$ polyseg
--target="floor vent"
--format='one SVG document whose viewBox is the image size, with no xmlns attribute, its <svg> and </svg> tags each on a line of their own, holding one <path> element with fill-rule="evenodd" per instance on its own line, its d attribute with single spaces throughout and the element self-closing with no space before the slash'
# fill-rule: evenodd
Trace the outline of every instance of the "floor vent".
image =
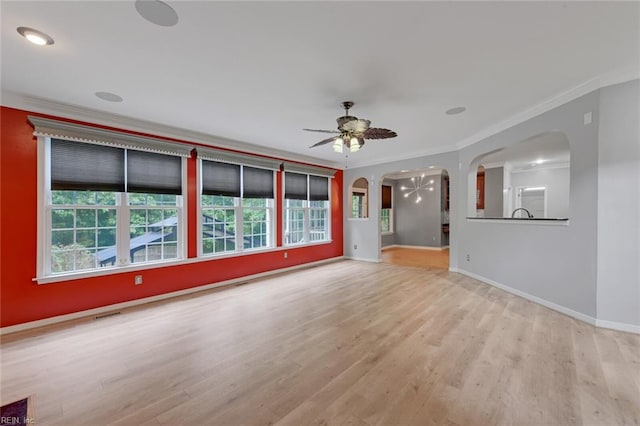
<svg viewBox="0 0 640 426">
<path fill-rule="evenodd" d="M 95 316 L 95 319 L 101 319 L 113 316 L 120 315 L 121 312 L 117 311 L 118 312 L 114 312 L 106 313 L 101 315 Z"/>
</svg>

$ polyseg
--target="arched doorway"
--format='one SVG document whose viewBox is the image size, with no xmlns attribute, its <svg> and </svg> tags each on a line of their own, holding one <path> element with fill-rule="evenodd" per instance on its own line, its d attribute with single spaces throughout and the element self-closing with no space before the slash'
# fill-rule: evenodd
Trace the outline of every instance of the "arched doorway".
<svg viewBox="0 0 640 426">
<path fill-rule="evenodd" d="M 449 213 L 449 175 L 446 169 L 435 166 L 423 169 L 407 171 L 407 170 L 386 174 L 381 181 L 380 188 L 381 209 L 380 214 L 381 262 L 400 265 L 442 269 L 449 269 L 449 232 L 450 228 Z"/>
</svg>

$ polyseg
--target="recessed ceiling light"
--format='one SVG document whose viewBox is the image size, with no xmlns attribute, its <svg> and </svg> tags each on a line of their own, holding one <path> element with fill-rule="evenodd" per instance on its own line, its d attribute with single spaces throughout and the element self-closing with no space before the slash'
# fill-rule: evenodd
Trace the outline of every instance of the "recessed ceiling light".
<svg viewBox="0 0 640 426">
<path fill-rule="evenodd" d="M 135 7 L 138 13 L 146 20 L 157 25 L 167 27 L 176 25 L 178 21 L 178 15 L 172 7 L 162 1 L 156 0 L 135 0 Z"/>
<path fill-rule="evenodd" d="M 95 95 L 99 98 L 105 101 L 112 102 L 122 102 L 123 98 L 120 96 L 113 93 L 107 92 L 96 92 Z"/>
<path fill-rule="evenodd" d="M 54 40 L 48 35 L 40 31 L 31 28 L 25 27 L 18 27 L 17 32 L 24 37 L 29 41 L 34 44 L 39 45 L 50 45 L 54 44 Z"/>
<path fill-rule="evenodd" d="M 460 106 L 459 107 L 455 107 L 450 109 L 445 112 L 448 115 L 456 115 L 466 111 L 466 107 Z"/>
</svg>

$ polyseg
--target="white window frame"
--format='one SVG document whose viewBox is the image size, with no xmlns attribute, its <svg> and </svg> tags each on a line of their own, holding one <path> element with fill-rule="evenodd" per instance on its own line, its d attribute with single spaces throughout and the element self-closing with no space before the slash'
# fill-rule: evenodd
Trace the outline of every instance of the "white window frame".
<svg viewBox="0 0 640 426">
<path fill-rule="evenodd" d="M 393 208 L 387 209 L 382 209 L 381 207 L 380 212 L 380 218 L 382 219 L 382 211 L 384 210 L 388 210 L 389 212 L 389 222 L 388 220 L 389 226 L 389 230 L 387 231 L 380 230 L 382 236 L 383 235 L 389 235 L 394 233 L 393 218 Z M 382 220 L 379 222 L 382 224 Z"/>
<path fill-rule="evenodd" d="M 288 208 L 287 203 L 288 199 L 284 198 L 285 188 L 286 171 L 284 171 L 282 181 L 283 207 L 282 226 L 282 245 L 288 247 L 297 247 L 309 245 L 330 243 L 332 241 L 331 214 L 332 197 L 331 186 L 331 181 L 332 177 L 328 176 L 321 176 L 327 178 L 328 192 L 328 200 L 325 200 L 327 206 L 325 209 L 326 231 L 326 235 L 325 239 L 312 241 L 310 237 L 311 233 L 310 224 L 310 209 L 319 209 L 310 207 L 309 192 L 309 175 L 314 175 L 311 173 L 300 173 L 307 175 L 307 199 L 303 201 L 303 207 Z M 303 209 L 304 215 L 303 241 L 296 243 L 286 243 L 287 224 L 288 222 L 287 218 L 290 209 Z M 297 170 L 292 172 L 299 173 Z"/>
<path fill-rule="evenodd" d="M 203 246 L 203 228 L 204 226 L 202 218 L 204 209 L 214 207 L 212 206 L 202 206 L 202 161 L 213 161 L 199 158 L 197 162 L 196 169 L 198 185 L 196 198 L 197 202 L 197 256 L 200 258 L 207 258 L 230 257 L 245 253 L 255 253 L 272 250 L 276 246 L 275 237 L 275 223 L 277 204 L 275 201 L 276 176 L 276 172 L 273 170 L 273 177 L 274 197 L 267 204 L 267 237 L 269 245 L 265 247 L 253 248 L 244 249 L 244 207 L 242 206 L 243 170 L 244 164 L 238 164 L 240 167 L 240 177 L 241 197 L 234 197 L 234 209 L 236 233 L 235 234 L 235 250 L 226 251 L 215 253 L 204 253 Z M 254 167 L 248 163 L 246 167 Z"/>
<path fill-rule="evenodd" d="M 393 217 L 394 211 L 393 206 L 394 190 L 394 186 L 390 185 L 381 185 L 380 195 L 380 206 L 382 201 L 382 186 L 388 186 L 391 190 L 392 207 L 389 209 L 384 209 L 380 207 L 380 229 L 381 235 L 390 235 L 394 233 L 394 228 Z M 389 210 L 389 231 L 382 231 L 381 227 L 382 221 L 382 210 Z"/>
<path fill-rule="evenodd" d="M 52 228 L 51 213 L 53 209 L 51 191 L 51 136 L 37 135 L 38 168 L 37 209 L 37 246 L 36 265 L 37 269 L 35 281 L 46 282 L 51 278 L 57 281 L 66 278 L 70 279 L 88 277 L 120 272 L 132 267 L 137 268 L 153 265 L 160 265 L 183 260 L 187 258 L 186 243 L 188 224 L 184 209 L 188 202 L 187 195 L 187 161 L 185 157 L 181 157 L 182 173 L 182 195 L 177 196 L 177 201 L 176 205 L 178 225 L 177 244 L 177 257 L 164 260 L 130 263 L 130 234 L 129 213 L 130 209 L 126 192 L 116 192 L 116 205 L 106 207 L 116 209 L 116 265 L 110 266 L 56 273 L 51 272 Z M 126 149 L 126 145 L 121 146 Z"/>
</svg>

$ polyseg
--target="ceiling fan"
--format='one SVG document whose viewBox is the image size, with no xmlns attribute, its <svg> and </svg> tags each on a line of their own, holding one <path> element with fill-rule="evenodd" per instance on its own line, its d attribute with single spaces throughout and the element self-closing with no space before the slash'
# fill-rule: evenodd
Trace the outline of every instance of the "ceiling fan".
<svg viewBox="0 0 640 426">
<path fill-rule="evenodd" d="M 396 137 L 397 133 L 387 129 L 370 127 L 370 120 L 360 119 L 354 116 L 349 115 L 349 109 L 353 107 L 354 102 L 348 101 L 344 101 L 341 106 L 345 109 L 345 115 L 340 117 L 336 120 L 338 124 L 337 130 L 302 129 L 306 131 L 326 133 L 333 133 L 338 135 L 322 140 L 311 146 L 311 148 L 331 143 L 333 143 L 333 150 L 342 153 L 345 146 L 349 151 L 354 152 L 358 151 L 365 143 L 365 139 L 384 139 Z"/>
</svg>

